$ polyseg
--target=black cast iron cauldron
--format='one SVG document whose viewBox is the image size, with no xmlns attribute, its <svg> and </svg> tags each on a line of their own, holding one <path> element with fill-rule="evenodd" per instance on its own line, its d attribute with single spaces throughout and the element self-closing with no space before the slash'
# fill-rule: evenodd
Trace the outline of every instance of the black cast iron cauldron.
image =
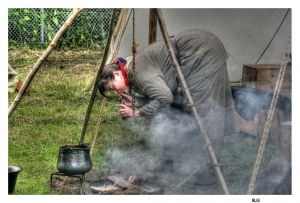
<svg viewBox="0 0 300 203">
<path fill-rule="evenodd" d="M 57 166 L 58 171 L 65 174 L 66 175 L 75 175 L 84 174 L 88 172 L 92 169 L 92 163 L 90 155 L 90 146 L 86 144 L 82 145 L 69 145 L 63 146 L 59 148 L 59 152 Z"/>
</svg>

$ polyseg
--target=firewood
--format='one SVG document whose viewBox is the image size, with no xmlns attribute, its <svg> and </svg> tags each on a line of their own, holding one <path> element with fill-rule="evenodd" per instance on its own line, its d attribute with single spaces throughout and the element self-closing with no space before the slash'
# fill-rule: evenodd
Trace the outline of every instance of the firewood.
<svg viewBox="0 0 300 203">
<path fill-rule="evenodd" d="M 131 183 L 116 176 L 108 176 L 107 179 L 113 182 L 117 185 L 122 188 L 127 188 L 125 187 L 131 186 Z"/>
</svg>

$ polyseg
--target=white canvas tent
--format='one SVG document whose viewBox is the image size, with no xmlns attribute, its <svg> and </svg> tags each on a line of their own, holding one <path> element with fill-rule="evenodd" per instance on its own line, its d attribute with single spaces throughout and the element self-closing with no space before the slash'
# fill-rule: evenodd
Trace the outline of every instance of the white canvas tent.
<svg viewBox="0 0 300 203">
<path fill-rule="evenodd" d="M 208 30 L 215 34 L 221 39 L 230 55 L 227 64 L 231 83 L 232 82 L 240 81 L 242 77 L 243 64 L 252 64 L 277 63 L 281 63 L 291 30 L 291 15 L 292 9 L 283 8 L 267 9 L 268 8 L 258 9 L 252 9 L 248 8 L 244 9 L 204 9 L 174 8 L 166 9 L 162 9 L 162 11 L 169 35 L 185 30 L 198 28 Z M 111 45 L 111 54 L 107 62 L 118 56 L 126 57 L 132 55 L 132 37 L 133 35 L 131 9 L 124 9 L 125 15 L 120 19 L 119 24 L 114 34 L 114 38 Z M 135 40 L 138 45 L 137 52 L 148 45 L 149 29 L 149 9 L 145 8 L 135 9 Z M 163 39 L 158 23 L 157 26 L 157 41 Z"/>
</svg>

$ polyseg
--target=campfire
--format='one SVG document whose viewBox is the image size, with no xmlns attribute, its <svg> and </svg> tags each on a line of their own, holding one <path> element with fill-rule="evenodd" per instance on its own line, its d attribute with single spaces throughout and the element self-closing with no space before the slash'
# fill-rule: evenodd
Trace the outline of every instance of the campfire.
<svg viewBox="0 0 300 203">
<path fill-rule="evenodd" d="M 142 180 L 138 179 L 133 175 L 127 177 L 119 171 L 113 171 L 115 170 L 107 171 L 102 171 L 100 172 L 93 168 L 92 170 L 85 174 L 85 179 L 83 185 L 83 194 L 88 195 L 141 195 L 162 194 L 163 188 L 161 184 L 152 181 L 145 178 Z M 76 194 L 80 194 L 80 189 L 81 185 L 79 180 L 77 178 L 65 176 L 65 177 L 58 176 L 54 176 L 52 182 L 52 186 L 50 179 L 46 185 L 46 186 L 55 190 L 60 194 L 65 195 Z"/>
</svg>

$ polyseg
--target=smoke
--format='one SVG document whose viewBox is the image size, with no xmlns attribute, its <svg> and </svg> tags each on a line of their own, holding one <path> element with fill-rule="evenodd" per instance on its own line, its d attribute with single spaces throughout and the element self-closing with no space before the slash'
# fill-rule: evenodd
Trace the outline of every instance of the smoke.
<svg viewBox="0 0 300 203">
<path fill-rule="evenodd" d="M 161 160 L 173 160 L 177 163 L 186 166 L 181 172 L 185 174 L 189 173 L 194 167 L 199 165 L 207 159 L 206 154 L 204 150 L 205 146 L 195 119 L 193 115 L 181 112 L 180 110 L 170 107 L 161 112 L 151 120 L 151 124 L 147 127 L 149 132 L 145 143 L 146 147 L 142 147 L 130 146 L 129 149 L 111 149 L 106 152 L 106 156 L 111 160 L 113 166 L 118 166 L 120 170 L 127 174 L 131 171 L 140 175 L 149 171 Z M 238 114 L 246 120 L 253 120 L 256 113 L 258 113 L 263 109 L 269 109 L 273 97 L 272 93 L 244 86 L 233 86 L 232 92 L 235 108 Z M 219 138 L 220 129 L 225 128 L 215 118 L 222 115 L 222 108 L 215 102 L 211 102 L 204 109 L 212 109 L 214 116 L 212 119 L 206 121 L 209 138 L 211 143 L 221 143 L 223 138 Z M 276 106 L 284 111 L 285 120 L 291 120 L 291 103 L 289 99 L 280 95 Z M 127 127 L 138 127 L 133 122 Z M 214 147 L 215 153 L 220 151 Z"/>
<path fill-rule="evenodd" d="M 149 167 L 150 169 L 151 165 L 155 165 L 157 161 L 157 158 L 148 153 L 144 150 L 137 148 L 132 148 L 128 150 L 124 149 L 117 149 L 109 150 L 106 152 L 106 156 L 109 157 L 112 162 L 112 166 L 115 167 L 114 170 L 119 172 L 123 178 L 127 180 L 130 176 L 134 176 L 136 180 L 139 180 L 143 178 L 148 171 L 149 173 Z"/>
<path fill-rule="evenodd" d="M 142 178 L 162 160 L 173 160 L 177 172 L 181 174 L 188 175 L 207 159 L 204 149 L 204 146 L 202 138 L 199 133 L 199 130 L 197 124 L 193 115 L 186 113 L 184 113 L 174 108 L 167 108 L 152 119 L 148 129 L 149 131 L 145 144 L 148 145 L 144 148 L 140 147 L 130 146 L 129 149 L 111 149 L 107 151 L 105 156 L 109 158 L 112 166 L 117 166 L 117 170 L 126 175 L 126 179 L 130 174 L 137 177 Z M 130 127 L 135 127 L 132 122 Z"/>
</svg>

